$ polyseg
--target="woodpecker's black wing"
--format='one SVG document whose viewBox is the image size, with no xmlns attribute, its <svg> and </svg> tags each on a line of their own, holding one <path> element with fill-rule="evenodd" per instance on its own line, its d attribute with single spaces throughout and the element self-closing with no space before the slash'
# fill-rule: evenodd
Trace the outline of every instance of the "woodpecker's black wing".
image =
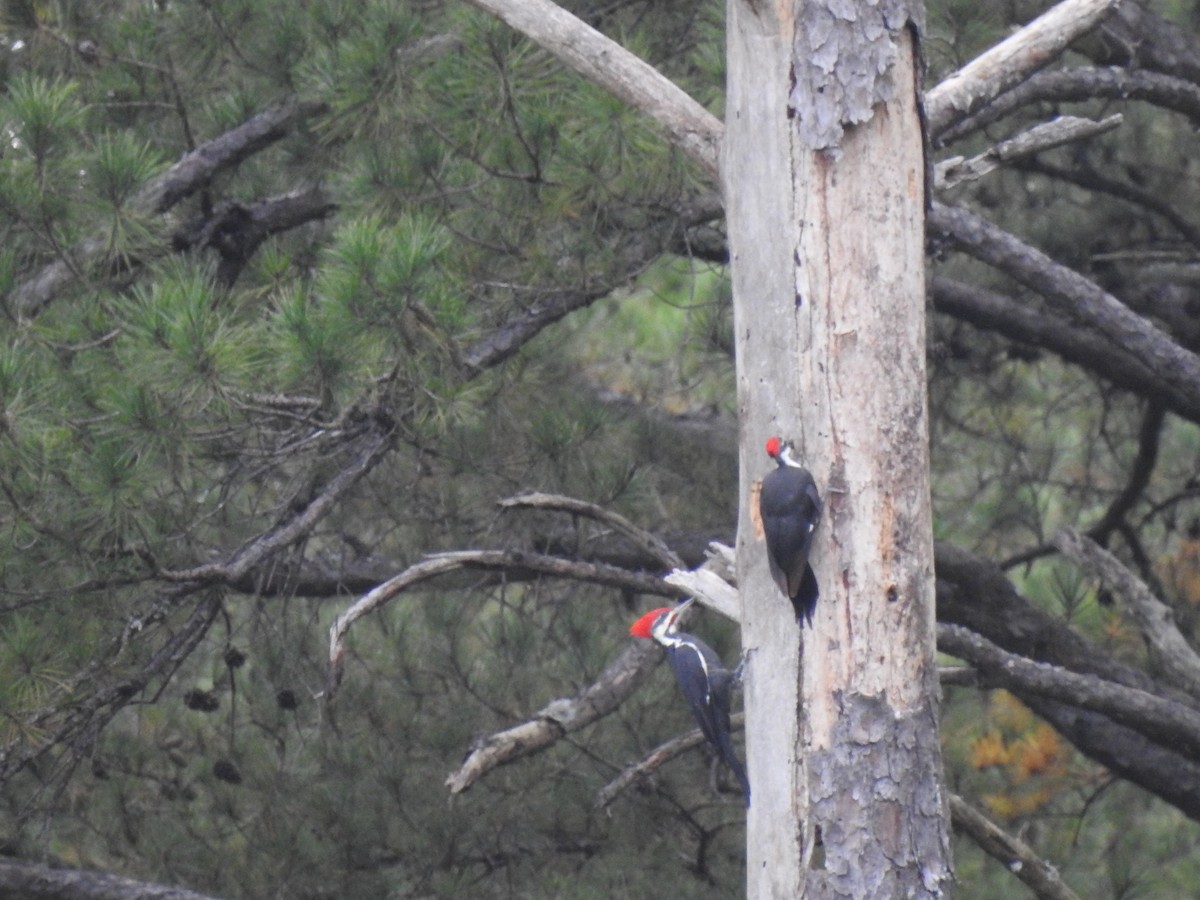
<svg viewBox="0 0 1200 900">
<path fill-rule="evenodd" d="M 746 804 L 750 802 L 749 782 L 744 769 L 737 757 L 732 744 L 730 718 L 731 692 L 733 677 L 712 648 L 694 636 L 684 633 L 676 633 L 674 642 L 668 646 L 668 660 L 680 689 L 701 731 L 732 771 L 742 787 Z"/>
<path fill-rule="evenodd" d="M 819 595 L 819 586 L 807 561 L 814 534 L 822 513 L 822 503 L 812 476 L 807 470 L 799 467 L 781 464 L 763 479 L 760 494 L 760 516 L 765 534 L 769 569 L 778 586 L 791 599 L 798 620 L 804 619 L 810 623 Z"/>
</svg>

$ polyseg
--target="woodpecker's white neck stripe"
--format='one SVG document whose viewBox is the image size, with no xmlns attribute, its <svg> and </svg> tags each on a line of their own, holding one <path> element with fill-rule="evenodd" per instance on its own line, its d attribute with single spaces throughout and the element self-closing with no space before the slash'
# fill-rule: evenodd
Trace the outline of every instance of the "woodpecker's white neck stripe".
<svg viewBox="0 0 1200 900">
<path fill-rule="evenodd" d="M 785 444 L 778 455 L 777 459 L 785 465 L 798 468 L 803 468 L 802 464 L 795 459 L 792 455 L 792 451 L 790 445 Z"/>
</svg>

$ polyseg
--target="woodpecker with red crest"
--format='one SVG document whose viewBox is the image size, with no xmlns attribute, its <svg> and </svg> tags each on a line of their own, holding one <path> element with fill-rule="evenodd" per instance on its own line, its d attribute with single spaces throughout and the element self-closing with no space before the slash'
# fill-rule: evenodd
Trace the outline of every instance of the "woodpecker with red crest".
<svg viewBox="0 0 1200 900">
<path fill-rule="evenodd" d="M 790 448 L 778 437 L 771 437 L 766 444 L 766 450 L 778 466 L 763 479 L 759 497 L 759 512 L 765 535 L 768 561 L 772 576 L 779 587 L 792 602 L 797 621 L 811 624 L 819 594 L 818 583 L 808 560 L 814 533 L 821 518 L 822 503 L 812 475 L 792 457 Z"/>
<path fill-rule="evenodd" d="M 666 649 L 669 663 L 681 691 L 702 733 L 733 772 L 742 788 L 746 805 L 750 804 L 750 787 L 746 773 L 733 748 L 730 721 L 730 694 L 735 676 L 723 664 L 714 650 L 698 638 L 678 630 L 678 617 L 693 601 L 689 600 L 679 606 L 658 608 L 642 616 L 630 627 L 630 634 L 636 637 L 651 639 Z"/>
</svg>

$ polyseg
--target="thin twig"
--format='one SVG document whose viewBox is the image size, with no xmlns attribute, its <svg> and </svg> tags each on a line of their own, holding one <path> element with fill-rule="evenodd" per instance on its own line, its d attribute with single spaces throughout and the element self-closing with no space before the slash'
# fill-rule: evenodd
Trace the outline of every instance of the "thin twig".
<svg viewBox="0 0 1200 900">
<path fill-rule="evenodd" d="M 1019 839 L 1007 833 L 956 794 L 950 793 L 951 824 L 971 837 L 980 848 L 1003 864 L 1005 868 L 1032 890 L 1040 900 L 1081 900 L 1064 882 L 1056 869 L 1036 855 L 1032 848 Z"/>
</svg>

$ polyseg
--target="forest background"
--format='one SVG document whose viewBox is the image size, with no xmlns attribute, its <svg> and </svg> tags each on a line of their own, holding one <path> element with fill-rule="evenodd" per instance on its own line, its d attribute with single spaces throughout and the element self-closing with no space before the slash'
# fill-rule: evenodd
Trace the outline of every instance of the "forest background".
<svg viewBox="0 0 1200 900">
<path fill-rule="evenodd" d="M 4 2 L 0 30 L 0 686 L 0 879 L 82 869 L 226 897 L 553 897 L 740 896 L 744 879 L 744 812 L 734 792 L 714 790 L 703 751 L 680 753 L 616 791 L 617 776 L 692 723 L 652 648 L 640 649 L 629 690 L 593 720 L 502 766 L 465 776 L 461 764 L 492 733 L 552 716 L 555 699 L 583 697 L 629 654 L 629 621 L 675 594 L 659 577 L 673 565 L 699 566 L 710 541 L 734 542 L 738 449 L 727 256 L 720 198 L 711 177 L 645 117 L 480 10 L 455 2 Z M 1181 3 L 1125 4 L 1054 63 L 971 114 L 931 119 L 936 208 L 930 218 L 929 384 L 939 617 L 945 664 L 942 739 L 949 788 L 1055 866 L 1077 894 L 1091 898 L 1187 896 L 1200 885 L 1200 666 L 1193 649 L 1200 608 L 1200 397 L 1196 124 L 1200 124 L 1200 8 Z M 568 8 L 647 60 L 720 118 L 725 75 L 722 3 L 622 0 Z M 1043 5 L 930 3 L 924 40 L 928 88 L 1044 9 Z M 1025 888 L 960 832 L 953 848 L 963 897 L 1011 897 Z M 386 583 L 396 593 L 353 628 L 332 671 L 328 629 L 353 603 Z M 708 612 L 692 625 L 732 663 L 740 650 L 735 626 Z M 528 491 L 578 498 L 633 522 L 533 506 Z M 1029 129 L 1067 114 L 1093 123 L 1056 144 Z M 1122 341 L 1122 314 L 1150 329 Z"/>
</svg>

